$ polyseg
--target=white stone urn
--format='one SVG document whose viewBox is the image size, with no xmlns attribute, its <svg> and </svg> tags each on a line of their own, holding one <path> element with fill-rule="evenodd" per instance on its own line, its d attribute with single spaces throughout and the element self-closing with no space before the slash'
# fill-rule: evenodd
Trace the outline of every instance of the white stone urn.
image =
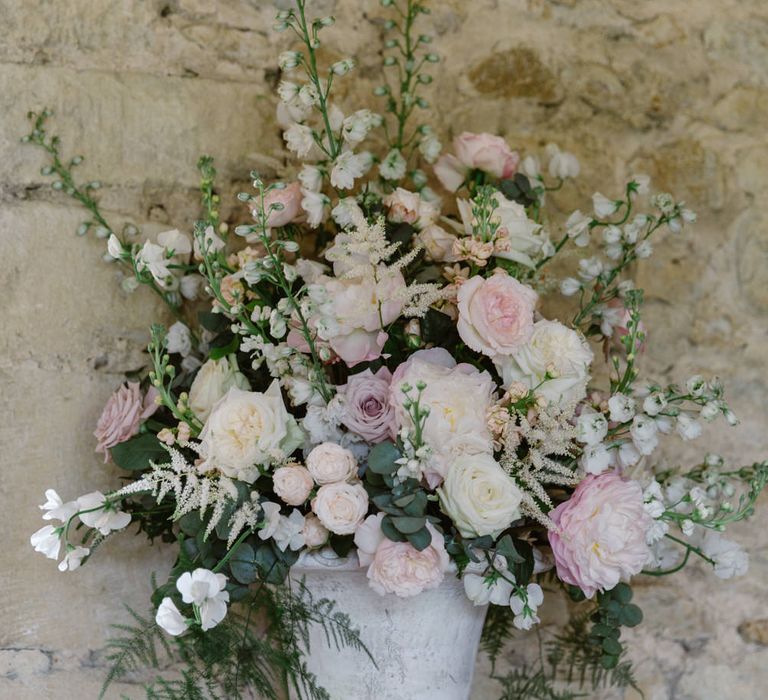
<svg viewBox="0 0 768 700">
<path fill-rule="evenodd" d="M 373 665 L 366 654 L 349 649 L 338 650 L 328 646 L 324 632 L 318 627 L 311 633 L 311 651 L 307 660 L 308 667 L 333 700 L 469 700 L 477 650 L 487 608 L 475 606 L 467 599 L 461 581 L 449 572 L 440 587 L 409 598 L 400 598 L 394 595 L 381 596 L 369 587 L 365 568 L 360 568 L 356 554 L 340 559 L 328 549 L 304 554 L 291 570 L 291 577 L 296 581 L 302 580 L 316 599 L 326 598 L 336 602 L 339 609 L 350 616 L 352 624 L 360 629 L 362 640 L 376 661 L 377 666 Z"/>
</svg>

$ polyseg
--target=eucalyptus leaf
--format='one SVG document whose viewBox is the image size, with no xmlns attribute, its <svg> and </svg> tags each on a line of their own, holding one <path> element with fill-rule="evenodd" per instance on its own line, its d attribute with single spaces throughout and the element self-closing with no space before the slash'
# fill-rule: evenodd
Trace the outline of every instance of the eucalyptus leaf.
<svg viewBox="0 0 768 700">
<path fill-rule="evenodd" d="M 130 471 L 141 471 L 149 468 L 151 461 L 158 463 L 170 461 L 168 453 L 153 433 L 142 433 L 131 438 L 110 448 L 110 455 L 115 464 L 121 468 Z"/>
</svg>

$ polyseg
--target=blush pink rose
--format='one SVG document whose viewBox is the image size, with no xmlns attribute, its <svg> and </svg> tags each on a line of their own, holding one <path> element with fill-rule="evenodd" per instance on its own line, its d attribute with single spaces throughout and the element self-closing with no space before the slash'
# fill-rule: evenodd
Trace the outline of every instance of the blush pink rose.
<svg viewBox="0 0 768 700">
<path fill-rule="evenodd" d="M 436 176 L 447 190 L 454 192 L 460 188 L 470 170 L 478 169 L 497 178 L 508 178 L 516 173 L 520 160 L 519 154 L 511 150 L 503 138 L 487 133 L 475 134 L 468 132 L 463 132 L 454 139 L 453 146 L 456 155 L 446 154 L 440 157 L 434 168 Z"/>
<path fill-rule="evenodd" d="M 300 182 L 294 182 L 281 189 L 271 189 L 264 197 L 264 208 L 268 215 L 267 225 L 271 228 L 281 227 L 286 225 L 303 219 L 304 213 L 301 203 L 303 197 Z M 280 210 L 270 211 L 271 204 L 279 204 L 284 207 Z"/>
<path fill-rule="evenodd" d="M 433 223 L 437 217 L 439 212 L 433 204 L 422 199 L 418 193 L 411 192 L 402 188 L 398 188 L 384 198 L 383 203 L 388 209 L 388 219 L 395 223 L 409 223 L 419 230 Z"/>
<path fill-rule="evenodd" d="M 109 449 L 120 443 L 124 442 L 138 433 L 141 423 L 153 414 L 158 408 L 154 398 L 159 394 L 155 388 L 151 387 L 143 398 L 138 383 L 129 382 L 120 387 L 108 400 L 98 421 L 94 435 L 97 439 L 96 452 L 103 453 L 105 462 L 109 461 Z"/>
<path fill-rule="evenodd" d="M 381 595 L 392 593 L 400 597 L 410 597 L 440 585 L 449 566 L 449 557 L 445 549 L 443 536 L 428 522 L 427 527 L 432 537 L 430 545 L 420 552 L 408 542 L 395 542 L 386 538 L 380 528 L 384 513 L 369 516 L 358 528 L 354 540 L 357 547 L 360 564 L 368 567 L 367 576 L 371 588 Z"/>
<path fill-rule="evenodd" d="M 487 279 L 476 275 L 461 285 L 457 294 L 459 315 L 457 328 L 462 340 L 472 349 L 491 357 L 510 354 L 530 339 L 533 329 L 533 314 L 538 297 L 535 291 L 505 273 L 496 273 Z"/>
<path fill-rule="evenodd" d="M 651 517 L 645 512 L 642 486 L 636 481 L 623 479 L 613 471 L 594 476 L 590 475 L 580 483 L 569 500 L 561 504 L 549 514 L 558 529 L 548 532 L 559 578 L 565 582 L 579 587 L 589 599 L 597 591 L 610 590 L 620 582 L 640 572 L 648 559 L 648 547 L 646 543 L 646 533 L 652 522 Z"/>
<path fill-rule="evenodd" d="M 388 368 L 382 367 L 375 374 L 369 369 L 349 377 L 346 385 L 338 387 L 338 395 L 342 398 L 344 409 L 341 421 L 349 430 L 359 435 L 370 443 L 378 443 L 387 438 L 396 428 L 395 411 L 389 400 L 390 386 L 392 376 Z"/>
</svg>

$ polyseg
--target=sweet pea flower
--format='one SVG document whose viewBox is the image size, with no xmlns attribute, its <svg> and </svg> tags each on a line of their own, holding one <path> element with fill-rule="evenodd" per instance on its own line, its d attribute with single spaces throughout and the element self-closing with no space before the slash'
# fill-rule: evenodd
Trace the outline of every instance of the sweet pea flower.
<svg viewBox="0 0 768 700">
<path fill-rule="evenodd" d="M 173 636 L 177 636 L 185 632 L 189 626 L 189 621 L 183 617 L 173 601 L 170 597 L 165 597 L 158 608 L 155 619 L 158 625 L 168 633 Z"/>
<path fill-rule="evenodd" d="M 80 520 L 87 526 L 97 529 L 104 536 L 128 526 L 131 520 L 131 514 L 120 511 L 112 504 L 108 502 L 106 496 L 98 490 L 84 495 L 77 499 Z"/>
<path fill-rule="evenodd" d="M 176 582 L 176 586 L 182 596 L 183 602 L 193 605 L 199 611 L 201 627 L 203 631 L 213 628 L 223 620 L 227 613 L 227 604 L 229 600 L 229 594 L 225 589 L 228 577 L 203 568 L 199 568 L 191 572 L 184 572 Z"/>
</svg>

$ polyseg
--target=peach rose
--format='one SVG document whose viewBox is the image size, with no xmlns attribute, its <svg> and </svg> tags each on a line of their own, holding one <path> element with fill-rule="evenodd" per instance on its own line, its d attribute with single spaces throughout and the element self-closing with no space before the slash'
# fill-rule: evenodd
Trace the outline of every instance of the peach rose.
<svg viewBox="0 0 768 700">
<path fill-rule="evenodd" d="M 359 483 L 351 484 L 343 482 L 322 485 L 312 503 L 312 509 L 322 525 L 332 532 L 339 535 L 346 535 L 354 533 L 365 517 L 368 509 L 369 500 L 365 488 Z"/>
<path fill-rule="evenodd" d="M 508 178 L 516 173 L 520 159 L 518 153 L 511 150 L 503 138 L 487 133 L 475 134 L 468 132 L 463 132 L 454 139 L 453 146 L 456 155 L 444 154 L 437 162 L 434 168 L 436 176 L 446 189 L 455 193 L 464 182 L 469 172 L 476 169 L 487 173 L 497 178 Z"/>
<path fill-rule="evenodd" d="M 430 545 L 420 552 L 408 542 L 395 542 L 386 538 L 381 529 L 381 523 L 385 514 L 379 513 L 368 517 L 355 534 L 355 541 L 361 566 L 368 566 L 367 576 L 371 588 L 381 595 L 392 593 L 400 597 L 409 597 L 439 586 L 449 565 L 449 558 L 445 549 L 443 536 L 428 522 L 427 527 L 432 537 Z"/>
<path fill-rule="evenodd" d="M 536 292 L 505 273 L 497 273 L 486 279 L 476 276 L 465 282 L 458 291 L 459 318 L 457 328 L 462 340 L 472 349 L 491 357 L 510 354 L 530 339 L 533 328 L 533 313 L 538 297 Z"/>
<path fill-rule="evenodd" d="M 300 506 L 306 501 L 310 494 L 314 485 L 312 477 L 308 470 L 304 467 L 299 465 L 294 465 L 277 468 L 273 474 L 273 487 L 276 495 L 285 503 L 292 506 Z"/>
<path fill-rule="evenodd" d="M 138 383 L 129 382 L 122 386 L 110 396 L 97 423 L 94 435 L 97 439 L 96 452 L 103 453 L 105 462 L 109 461 L 109 449 L 120 443 L 124 442 L 138 433 L 141 423 L 153 414 L 158 408 L 154 398 L 159 394 L 152 386 L 143 398 Z"/>
</svg>

